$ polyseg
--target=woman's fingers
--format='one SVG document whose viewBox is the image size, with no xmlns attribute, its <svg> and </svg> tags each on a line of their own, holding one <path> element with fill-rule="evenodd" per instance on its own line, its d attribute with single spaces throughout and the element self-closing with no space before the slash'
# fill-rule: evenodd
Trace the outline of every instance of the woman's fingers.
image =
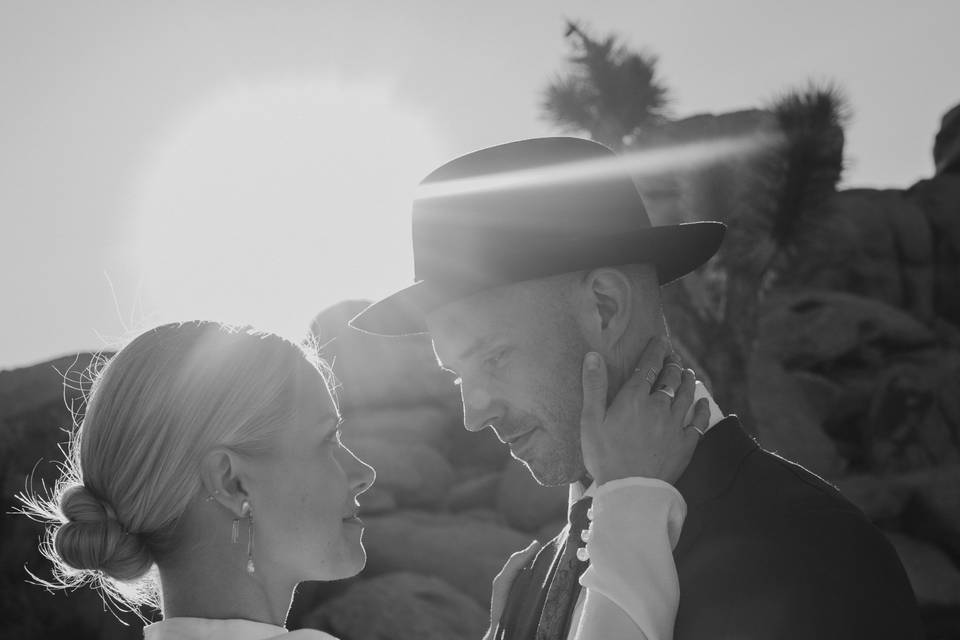
<svg viewBox="0 0 960 640">
<path fill-rule="evenodd" d="M 583 401 L 581 417 L 581 448 L 584 468 L 599 486 L 611 480 L 629 477 L 644 477 L 660 479 L 672 483 L 683 473 L 696 445 L 697 431 L 686 429 L 688 412 L 698 429 L 704 430 L 708 418 L 707 405 L 700 406 L 694 411 L 690 410 L 695 398 L 695 373 L 682 368 L 678 357 L 669 354 L 666 340 L 653 337 L 638 358 L 639 364 L 616 394 L 611 403 L 607 405 L 608 387 L 607 369 L 600 355 L 592 352 L 585 356 L 582 371 Z M 656 391 L 653 383 L 664 384 L 664 391 Z"/>
<path fill-rule="evenodd" d="M 649 393 L 657 381 L 664 366 L 664 360 L 668 347 L 666 340 L 661 337 L 652 337 L 641 354 L 633 375 L 628 378 L 625 386 L 638 387 Z"/>
<path fill-rule="evenodd" d="M 494 579 L 491 598 L 491 623 L 484 640 L 491 639 L 494 631 L 497 627 L 506 605 L 507 599 L 511 588 L 521 570 L 530 563 L 542 545 L 538 540 L 533 540 L 526 548 L 511 555 L 501 570 Z"/>
<path fill-rule="evenodd" d="M 695 403 L 692 419 L 690 423 L 684 427 L 685 431 L 692 432 L 697 436 L 701 435 L 706 432 L 709 424 L 709 418 L 710 414 L 709 407 L 709 403 L 706 398 L 702 398 Z"/>
<path fill-rule="evenodd" d="M 650 393 L 659 400 L 669 403 L 673 401 L 681 383 L 683 367 L 680 363 L 680 358 L 675 354 L 670 353 L 665 356 L 660 374 Z"/>
<path fill-rule="evenodd" d="M 710 423 L 710 401 L 705 398 L 700 398 L 697 403 L 693 408 L 693 418 L 690 422 L 690 427 L 698 429 L 701 434 L 706 431 Z"/>
<path fill-rule="evenodd" d="M 694 399 L 695 391 L 696 376 L 692 369 L 684 369 L 681 374 L 681 378 L 672 407 L 672 411 L 675 416 L 682 418 L 686 416 Z"/>
<path fill-rule="evenodd" d="M 581 428 L 591 430 L 599 427 L 603 422 L 606 414 L 607 392 L 607 374 L 605 365 L 601 356 L 593 351 L 585 355 L 582 372 L 583 402 L 581 416 Z"/>
</svg>

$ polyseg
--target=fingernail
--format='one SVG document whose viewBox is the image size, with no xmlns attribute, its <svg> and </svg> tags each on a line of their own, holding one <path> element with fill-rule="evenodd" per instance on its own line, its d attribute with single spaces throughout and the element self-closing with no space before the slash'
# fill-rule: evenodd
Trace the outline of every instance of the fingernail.
<svg viewBox="0 0 960 640">
<path fill-rule="evenodd" d="M 589 352 L 586 356 L 586 366 L 588 370 L 593 371 L 598 370 L 600 366 L 600 358 L 598 354 L 594 352 Z"/>
</svg>

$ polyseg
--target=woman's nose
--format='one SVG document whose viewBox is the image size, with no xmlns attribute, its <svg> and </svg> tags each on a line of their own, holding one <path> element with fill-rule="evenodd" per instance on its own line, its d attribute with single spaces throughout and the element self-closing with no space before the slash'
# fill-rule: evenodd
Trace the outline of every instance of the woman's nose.
<svg viewBox="0 0 960 640">
<path fill-rule="evenodd" d="M 349 454 L 352 460 L 348 474 L 348 478 L 351 488 L 358 495 L 364 492 L 372 486 L 376 477 L 376 473 L 374 468 L 360 459 L 351 451 Z"/>
</svg>

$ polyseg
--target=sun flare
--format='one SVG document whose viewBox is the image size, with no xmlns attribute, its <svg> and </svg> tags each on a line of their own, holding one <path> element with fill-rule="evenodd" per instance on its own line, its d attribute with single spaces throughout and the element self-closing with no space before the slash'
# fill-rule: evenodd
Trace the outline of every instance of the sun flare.
<svg viewBox="0 0 960 640">
<path fill-rule="evenodd" d="M 134 195 L 133 245 L 142 276 L 141 294 L 148 323 L 200 317 L 250 323 L 288 335 L 302 335 L 316 311 L 343 298 L 376 297 L 408 283 L 411 276 L 409 208 L 418 180 L 443 159 L 442 151 L 424 116 L 399 103 L 386 85 L 286 81 L 223 90 L 189 112 L 164 134 L 153 149 Z"/>
</svg>

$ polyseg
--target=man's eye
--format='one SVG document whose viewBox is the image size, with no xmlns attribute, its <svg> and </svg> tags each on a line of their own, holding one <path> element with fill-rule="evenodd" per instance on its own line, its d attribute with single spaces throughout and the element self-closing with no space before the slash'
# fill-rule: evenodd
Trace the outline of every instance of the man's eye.
<svg viewBox="0 0 960 640">
<path fill-rule="evenodd" d="M 484 359 L 483 364 L 484 368 L 494 368 L 498 366 L 507 352 L 507 349 L 500 349 Z"/>
</svg>

